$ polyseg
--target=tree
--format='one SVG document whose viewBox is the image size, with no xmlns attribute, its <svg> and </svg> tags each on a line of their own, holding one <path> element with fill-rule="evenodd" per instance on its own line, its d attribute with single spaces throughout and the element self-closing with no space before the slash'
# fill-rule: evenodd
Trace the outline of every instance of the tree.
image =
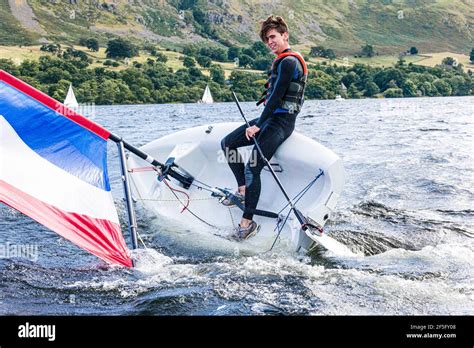
<svg viewBox="0 0 474 348">
<path fill-rule="evenodd" d="M 86 47 L 92 51 L 96 52 L 99 51 L 99 43 L 97 39 L 93 38 L 90 38 L 86 40 Z"/>
<path fill-rule="evenodd" d="M 210 60 L 212 59 L 206 56 L 198 55 L 196 58 L 197 63 L 203 67 L 210 67 L 212 61 Z"/>
<path fill-rule="evenodd" d="M 311 56 L 316 57 L 322 57 L 326 49 L 324 46 L 318 45 L 320 46 L 317 46 L 311 47 L 310 54 Z"/>
<path fill-rule="evenodd" d="M 379 89 L 377 85 L 377 84 L 372 81 L 370 81 L 365 85 L 364 96 L 371 97 L 372 97 L 381 91 Z"/>
<path fill-rule="evenodd" d="M 373 46 L 369 44 L 366 44 L 366 45 L 362 47 L 362 52 L 360 53 L 364 56 L 369 57 L 369 58 L 374 56 L 375 54 L 375 52 Z"/>
<path fill-rule="evenodd" d="M 130 58 L 139 55 L 138 48 L 130 42 L 121 38 L 108 41 L 106 52 L 107 58 Z"/>
<path fill-rule="evenodd" d="M 474 47 L 471 51 L 470 55 L 470 59 L 471 63 L 473 63 L 474 65 Z"/>
<path fill-rule="evenodd" d="M 195 61 L 192 57 L 186 56 L 185 57 L 183 61 L 183 65 L 187 68 L 195 67 L 196 66 L 196 62 Z"/>
<path fill-rule="evenodd" d="M 331 60 L 333 60 L 337 57 L 336 56 L 335 52 L 331 49 L 327 49 L 325 53 L 325 57 Z"/>
<path fill-rule="evenodd" d="M 450 96 L 452 92 L 452 88 L 451 88 L 450 84 L 443 79 L 438 79 L 433 82 L 433 85 L 436 89 L 440 95 L 445 96 Z"/>
<path fill-rule="evenodd" d="M 228 49 L 228 59 L 230 60 L 234 60 L 234 59 L 239 57 L 241 50 L 239 47 L 233 46 Z"/>
<path fill-rule="evenodd" d="M 408 79 L 403 82 L 402 87 L 403 95 L 406 97 L 413 97 L 417 96 L 417 90 L 416 86 L 414 82 Z"/>
<path fill-rule="evenodd" d="M 19 73 L 18 68 L 13 61 L 14 60 L 1 58 L 0 61 L 0 69 L 4 70 L 9 73 L 13 75 L 18 75 Z"/>
<path fill-rule="evenodd" d="M 221 48 L 217 47 L 202 47 L 199 51 L 199 55 L 206 56 L 212 59 L 213 60 L 215 60 L 223 62 L 227 60 L 227 51 Z"/>
<path fill-rule="evenodd" d="M 53 84 L 57 83 L 61 80 L 65 80 L 69 81 L 71 80 L 71 76 L 69 72 L 62 69 L 58 67 L 52 67 L 44 71 L 39 74 L 39 79 L 41 83 L 48 84 Z"/>
<path fill-rule="evenodd" d="M 252 48 L 248 47 L 242 50 L 242 54 L 248 55 L 250 57 L 254 59 L 257 57 L 257 52 L 255 52 Z"/>
<path fill-rule="evenodd" d="M 422 95 L 427 96 L 435 96 L 437 93 L 436 88 L 428 81 L 423 81 L 419 87 L 419 88 L 422 93 Z"/>
<path fill-rule="evenodd" d="M 362 97 L 362 93 L 358 90 L 355 84 L 353 84 L 348 88 L 347 92 L 349 97 L 355 99 L 360 99 Z"/>
<path fill-rule="evenodd" d="M 150 44 L 147 44 L 143 46 L 143 49 L 148 52 L 151 54 L 149 55 L 156 56 L 157 52 L 158 52 L 155 46 Z"/>
<path fill-rule="evenodd" d="M 179 9 L 181 10 L 185 10 L 190 9 L 197 5 L 199 0 L 180 0 L 179 3 Z"/>
<path fill-rule="evenodd" d="M 271 67 L 272 61 L 272 59 L 262 58 L 257 58 L 256 61 L 255 59 L 251 65 L 252 68 L 256 70 L 267 70 Z"/>
<path fill-rule="evenodd" d="M 59 44 L 45 44 L 40 47 L 40 50 L 44 52 L 48 52 L 54 54 L 58 54 L 58 56 L 61 52 L 61 45 Z"/>
<path fill-rule="evenodd" d="M 403 97 L 403 90 L 399 88 L 388 88 L 383 94 L 385 98 L 399 98 Z"/>
<path fill-rule="evenodd" d="M 410 48 L 410 53 L 411 55 L 415 55 L 419 53 L 417 52 L 419 52 L 417 48 L 413 46 L 413 47 Z"/>
<path fill-rule="evenodd" d="M 23 79 L 24 76 L 34 77 L 38 74 L 39 70 L 39 65 L 37 61 L 27 59 L 22 62 L 19 69 L 20 69 L 20 73 Z"/>
<path fill-rule="evenodd" d="M 168 61 L 168 57 L 163 53 L 159 52 L 155 52 L 157 53 L 154 55 L 157 59 L 157 61 L 164 63 L 166 63 Z"/>
<path fill-rule="evenodd" d="M 207 19 L 205 13 L 199 7 L 195 7 L 192 11 L 193 11 L 193 16 L 197 23 L 201 25 L 203 25 L 207 24 Z"/>
<path fill-rule="evenodd" d="M 241 54 L 239 57 L 239 66 L 244 68 L 248 67 L 253 64 L 253 58 L 245 54 Z"/>
<path fill-rule="evenodd" d="M 215 82 L 219 84 L 224 84 L 225 82 L 225 76 L 223 68 L 219 65 L 217 64 L 213 64 L 210 70 L 211 79 Z"/>
<path fill-rule="evenodd" d="M 266 45 L 261 41 L 257 41 L 252 44 L 251 49 L 255 52 L 257 56 L 261 55 L 264 56 L 268 54 L 269 52 L 269 51 Z"/>
<path fill-rule="evenodd" d="M 320 46 L 311 47 L 310 54 L 311 56 L 318 57 L 322 57 L 327 58 L 332 60 L 336 58 L 336 56 L 335 52 L 331 49 L 327 49 L 323 46 L 320 45 Z"/>
<path fill-rule="evenodd" d="M 396 87 L 402 84 L 403 80 L 403 72 L 396 68 L 389 68 L 387 69 L 381 70 L 375 74 L 373 78 L 374 82 L 378 85 L 381 91 L 383 91 L 388 88 Z"/>
<path fill-rule="evenodd" d="M 453 67 L 457 66 L 457 60 L 455 58 L 451 57 L 445 57 L 442 61 L 442 65 L 447 66 Z"/>
<path fill-rule="evenodd" d="M 189 68 L 189 75 L 195 78 L 196 79 L 200 79 L 204 76 L 201 71 L 201 70 L 196 67 L 193 67 Z"/>
<path fill-rule="evenodd" d="M 188 45 L 183 48 L 183 54 L 189 56 L 196 56 L 198 54 L 199 50 L 199 48 L 197 46 L 193 45 Z"/>
<path fill-rule="evenodd" d="M 347 87 L 348 87 L 353 84 L 358 82 L 359 80 L 359 76 L 354 72 L 352 71 L 348 73 L 341 79 L 341 82 Z"/>
</svg>

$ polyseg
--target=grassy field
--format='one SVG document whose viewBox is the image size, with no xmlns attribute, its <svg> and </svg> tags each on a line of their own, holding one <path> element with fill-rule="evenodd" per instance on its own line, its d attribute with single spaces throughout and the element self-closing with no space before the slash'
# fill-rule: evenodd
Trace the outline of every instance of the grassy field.
<svg viewBox="0 0 474 348">
<path fill-rule="evenodd" d="M 38 60 L 40 56 L 50 54 L 40 51 L 40 45 L 36 45 L 34 46 L 25 46 L 21 47 L 17 46 L 0 46 L 0 58 L 12 59 L 14 63 L 18 65 L 25 60 Z M 94 61 L 90 66 L 91 68 L 104 67 L 103 63 L 107 60 L 106 55 L 105 48 L 101 46 L 98 52 L 93 52 L 86 48 L 81 46 L 74 46 L 75 49 L 85 52 Z M 178 52 L 163 50 L 157 51 L 165 55 L 168 59 L 166 65 L 176 71 L 184 67 L 183 60 L 184 55 Z M 150 58 L 156 60 L 156 57 L 151 56 L 147 51 L 140 51 L 140 55 L 129 59 L 128 64 L 124 61 L 120 61 L 120 65 L 117 67 L 108 67 L 106 68 L 115 71 L 123 70 L 130 66 L 133 66 L 133 62 L 145 63 Z M 214 61 L 213 64 L 221 65 L 227 79 L 234 70 L 256 73 L 261 73 L 261 71 L 237 68 L 233 62 L 218 62 Z M 209 69 L 201 69 L 202 73 L 208 77 L 210 74 Z M 65 49 L 68 46 L 64 46 L 61 48 Z"/>
<path fill-rule="evenodd" d="M 382 55 L 369 58 L 364 57 L 362 58 L 356 58 L 352 56 L 344 57 L 340 57 L 332 61 L 324 58 L 319 58 L 309 57 L 309 63 L 316 63 L 327 62 L 328 64 L 332 64 L 350 66 L 356 63 L 379 67 L 390 67 L 397 63 L 399 57 L 394 55 Z M 470 69 L 474 71 L 474 65 L 469 60 L 469 56 L 467 55 L 448 52 L 442 52 L 440 53 L 429 53 L 417 55 L 405 56 L 404 59 L 407 64 L 410 63 L 417 65 L 432 67 L 442 63 L 442 60 L 447 57 L 452 57 L 457 59 L 459 63 L 463 64 L 464 70 L 466 71 Z"/>
<path fill-rule="evenodd" d="M 439 53 L 429 53 L 425 55 L 424 59 L 418 62 L 417 64 L 432 67 L 436 65 L 441 63 L 444 58 L 449 56 L 457 59 L 459 63 L 464 64 L 464 70 L 470 69 L 474 71 L 474 65 L 469 60 L 469 56 L 467 55 L 448 52 L 443 52 Z"/>
<path fill-rule="evenodd" d="M 12 59 L 15 63 L 19 65 L 23 60 L 27 59 L 38 60 L 40 56 L 45 53 L 40 51 L 40 46 L 38 45 L 36 46 L 25 46 L 21 47 L 17 46 L 0 46 L 0 57 L 6 59 Z"/>
<path fill-rule="evenodd" d="M 318 58 L 310 57 L 307 63 L 320 63 L 325 61 L 329 64 L 333 64 L 349 66 L 358 63 L 372 66 L 387 67 L 392 66 L 398 61 L 398 56 L 392 55 L 381 55 L 370 58 L 356 58 L 352 56 L 338 58 L 332 61 L 324 58 Z M 429 53 L 404 57 L 406 63 L 411 63 L 419 65 L 432 67 L 441 63 L 444 58 L 449 56 L 457 59 L 459 63 L 463 64 L 465 72 L 470 69 L 474 71 L 474 64 L 470 63 L 468 55 L 458 54 L 450 52 L 441 52 L 439 53 Z M 40 56 L 48 53 L 40 51 L 40 44 L 33 46 L 0 46 L 0 57 L 13 60 L 15 64 L 19 65 L 23 60 L 27 59 L 38 60 Z M 99 67 L 104 67 L 103 63 L 107 60 L 104 46 L 97 52 L 93 52 L 84 47 L 78 46 L 74 46 L 75 49 L 80 50 L 84 52 L 93 59 L 92 68 Z M 179 69 L 183 68 L 183 54 L 178 52 L 162 50 L 158 51 L 168 58 L 166 65 L 170 67 L 175 71 Z M 121 70 L 133 65 L 134 61 L 141 63 L 145 63 L 148 58 L 157 59 L 144 51 L 140 51 L 140 56 L 129 59 L 127 64 L 122 60 L 119 67 L 109 67 L 109 69 L 117 71 Z M 234 62 L 212 62 L 221 65 L 224 70 L 227 79 L 234 70 L 258 73 L 261 71 L 246 69 L 241 69 L 235 66 Z M 205 75 L 209 75 L 209 69 L 201 69 Z"/>
</svg>

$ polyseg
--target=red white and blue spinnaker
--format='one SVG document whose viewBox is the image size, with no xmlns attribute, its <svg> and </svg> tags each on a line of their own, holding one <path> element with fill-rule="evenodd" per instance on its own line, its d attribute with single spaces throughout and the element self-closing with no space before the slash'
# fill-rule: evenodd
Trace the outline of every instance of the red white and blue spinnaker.
<svg viewBox="0 0 474 348">
<path fill-rule="evenodd" d="M 112 135 L 106 129 L 71 110 L 52 98 L 0 69 L 0 201 L 27 215 L 77 245 L 109 263 L 132 267 L 132 261 L 121 231 L 119 220 L 110 189 L 107 168 L 107 140 Z"/>
</svg>

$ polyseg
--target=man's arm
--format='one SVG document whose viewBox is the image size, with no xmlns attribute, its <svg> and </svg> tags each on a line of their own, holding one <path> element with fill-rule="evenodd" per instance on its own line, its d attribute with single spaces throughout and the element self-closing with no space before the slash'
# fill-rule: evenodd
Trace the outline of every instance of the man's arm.
<svg viewBox="0 0 474 348">
<path fill-rule="evenodd" d="M 276 109 L 281 105 L 281 100 L 288 88 L 295 70 L 297 66 L 296 58 L 292 57 L 285 57 L 280 63 L 278 67 L 278 77 L 273 88 L 272 93 L 266 102 L 265 107 L 256 125 L 260 128 L 271 116 Z"/>
</svg>

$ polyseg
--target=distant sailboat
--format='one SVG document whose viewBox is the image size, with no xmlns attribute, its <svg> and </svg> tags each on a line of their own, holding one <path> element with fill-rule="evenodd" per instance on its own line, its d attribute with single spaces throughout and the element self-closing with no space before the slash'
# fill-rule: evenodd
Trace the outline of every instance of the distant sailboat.
<svg viewBox="0 0 474 348">
<path fill-rule="evenodd" d="M 207 84 L 202 98 L 198 103 L 204 103 L 209 104 L 213 103 L 213 98 L 212 96 L 208 85 Z"/>
<path fill-rule="evenodd" d="M 72 86 L 72 84 L 70 84 L 67 95 L 63 103 L 66 107 L 71 108 L 73 109 L 78 108 L 79 105 L 76 99 Z"/>
</svg>

